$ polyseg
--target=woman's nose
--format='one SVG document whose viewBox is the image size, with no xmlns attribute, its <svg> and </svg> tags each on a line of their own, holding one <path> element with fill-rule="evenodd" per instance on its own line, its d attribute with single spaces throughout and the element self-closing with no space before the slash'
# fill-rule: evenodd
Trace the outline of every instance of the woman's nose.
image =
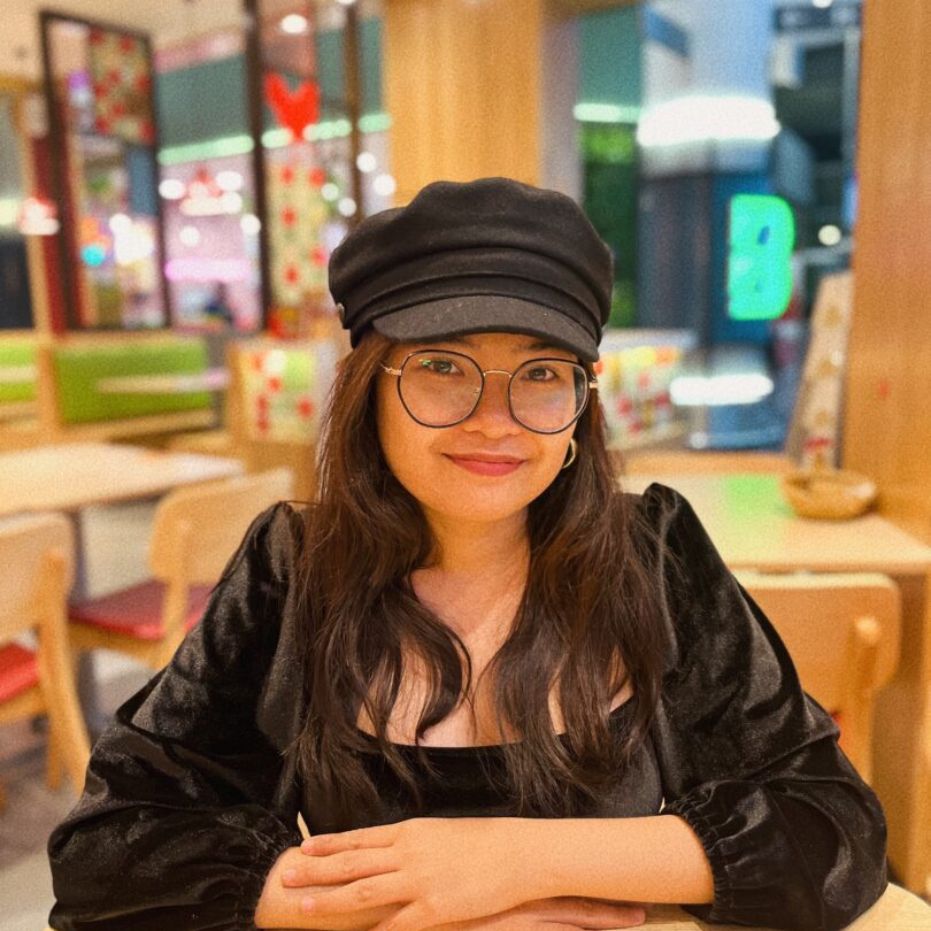
<svg viewBox="0 0 931 931">
<path fill-rule="evenodd" d="M 491 434 L 502 435 L 519 431 L 520 427 L 512 418 L 509 407 L 508 398 L 509 372 L 490 371 L 485 373 L 485 383 L 478 405 L 473 413 L 464 423 L 465 427 Z"/>
</svg>

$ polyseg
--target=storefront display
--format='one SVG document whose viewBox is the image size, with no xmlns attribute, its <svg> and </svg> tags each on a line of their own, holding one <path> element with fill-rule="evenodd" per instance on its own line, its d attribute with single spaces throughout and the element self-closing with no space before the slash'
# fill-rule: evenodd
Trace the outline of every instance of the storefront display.
<svg viewBox="0 0 931 931">
<path fill-rule="evenodd" d="M 158 132 L 153 95 L 152 52 L 148 36 L 118 27 L 89 22 L 47 12 L 41 16 L 47 97 L 57 193 L 61 216 L 60 249 L 68 325 L 81 329 L 141 329 L 163 327 L 171 319 L 163 274 L 163 233 L 157 193 L 158 179 L 156 159 Z"/>
<path fill-rule="evenodd" d="M 253 332 L 261 327 L 257 236 L 259 221 L 256 215 L 248 157 L 230 156 L 163 168 L 160 188 L 166 229 L 166 274 L 172 293 L 175 324 L 188 329 L 229 329 L 241 332 Z"/>
<path fill-rule="evenodd" d="M 600 348 L 600 360 L 597 364 L 598 380 L 598 395 L 604 409 L 610 444 L 622 449 L 672 442 L 685 436 L 686 424 L 671 401 L 671 381 L 681 373 L 686 354 L 696 345 L 694 335 L 687 331 L 663 330 L 607 330 Z"/>
</svg>

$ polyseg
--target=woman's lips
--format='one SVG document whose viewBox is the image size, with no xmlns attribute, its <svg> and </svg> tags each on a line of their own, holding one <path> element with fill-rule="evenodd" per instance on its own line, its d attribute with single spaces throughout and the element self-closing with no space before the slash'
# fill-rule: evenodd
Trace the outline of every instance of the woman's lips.
<svg viewBox="0 0 931 931">
<path fill-rule="evenodd" d="M 460 467 L 474 474 L 497 477 L 510 474 L 517 470 L 525 460 L 507 457 L 475 456 L 446 454 L 447 458 Z"/>
</svg>

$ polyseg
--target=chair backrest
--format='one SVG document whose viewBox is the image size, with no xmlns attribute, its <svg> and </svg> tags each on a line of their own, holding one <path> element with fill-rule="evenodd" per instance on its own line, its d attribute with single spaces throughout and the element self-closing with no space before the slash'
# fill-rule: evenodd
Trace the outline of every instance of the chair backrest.
<svg viewBox="0 0 931 931">
<path fill-rule="evenodd" d="M 238 546 L 253 519 L 262 511 L 277 502 L 291 497 L 293 493 L 293 476 L 289 469 L 276 469 L 266 472 L 175 490 L 162 499 L 156 511 L 151 539 L 149 561 L 154 577 L 170 583 L 181 581 L 187 585 L 209 585 L 217 582 L 225 565 Z"/>
<path fill-rule="evenodd" d="M 0 645 L 24 632 L 35 627 L 42 616 L 44 588 L 48 583 L 47 569 L 49 557 L 54 553 L 64 562 L 65 586 L 70 587 L 73 577 L 73 563 L 74 543 L 72 527 L 67 518 L 60 514 L 41 514 L 14 518 L 0 523 L 0 566 L 2 570 L 0 581 Z"/>
<path fill-rule="evenodd" d="M 335 339 L 301 340 L 276 340 L 258 338 L 230 342 L 227 351 L 227 366 L 231 375 L 227 401 L 228 427 L 239 441 L 316 444 L 329 394 L 343 348 Z"/>
<path fill-rule="evenodd" d="M 839 717 L 842 730 L 842 745 L 863 776 L 869 777 L 873 705 L 876 691 L 890 681 L 898 663 L 901 619 L 901 601 L 898 587 L 890 578 L 876 574 L 768 574 L 737 572 L 740 581 L 774 625 L 793 659 L 803 688 L 824 707 Z"/>
</svg>

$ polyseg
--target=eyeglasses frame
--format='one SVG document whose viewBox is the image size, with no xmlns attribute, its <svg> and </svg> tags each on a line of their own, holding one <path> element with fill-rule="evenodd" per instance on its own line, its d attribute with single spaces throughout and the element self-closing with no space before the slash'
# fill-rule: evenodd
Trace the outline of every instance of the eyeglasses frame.
<svg viewBox="0 0 931 931">
<path fill-rule="evenodd" d="M 480 403 L 485 389 L 485 376 L 493 374 L 505 375 L 508 379 L 506 394 L 509 413 L 513 421 L 523 428 L 541 435 L 555 435 L 568 429 L 579 420 L 587 407 L 591 397 L 591 391 L 599 389 L 597 378 L 591 378 L 588 372 L 582 364 L 571 360 L 555 357 L 541 357 L 528 360 L 522 363 L 512 372 L 504 370 L 482 370 L 478 362 L 467 354 L 451 350 L 418 349 L 408 353 L 396 369 L 381 362 L 381 369 L 387 374 L 397 378 L 396 386 L 399 399 L 407 414 L 418 424 L 430 429 L 445 429 L 462 423 L 474 414 Z M 416 355 L 438 352 L 466 359 L 472 363 L 481 376 L 481 385 L 472 407 L 466 415 L 452 423 L 439 425 L 425 423 L 413 415 L 401 392 L 401 377 L 408 362 Z M 582 370 L 586 378 L 587 393 L 583 404 L 570 422 L 557 430 L 546 431 L 529 427 L 515 415 L 512 402 L 511 387 L 514 375 L 525 367 L 537 362 L 558 362 L 568 364 Z"/>
</svg>

